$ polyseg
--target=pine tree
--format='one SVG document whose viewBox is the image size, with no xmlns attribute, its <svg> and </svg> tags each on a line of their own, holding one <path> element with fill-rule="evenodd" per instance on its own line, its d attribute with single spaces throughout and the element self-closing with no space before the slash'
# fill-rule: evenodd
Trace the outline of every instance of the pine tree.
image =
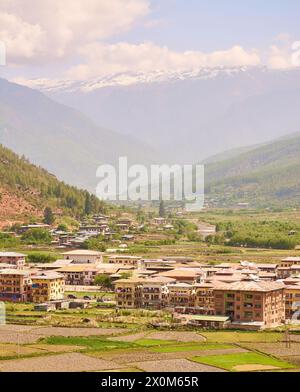
<svg viewBox="0 0 300 392">
<path fill-rule="evenodd" d="M 52 225 L 53 224 L 55 219 L 51 208 L 50 207 L 46 207 L 44 211 L 44 223 L 50 225 Z"/>
<path fill-rule="evenodd" d="M 86 193 L 85 204 L 84 208 L 84 212 L 86 215 L 90 215 L 92 211 L 92 204 L 91 195 L 88 193 Z"/>
<path fill-rule="evenodd" d="M 165 207 L 164 202 L 165 201 L 161 200 L 159 208 L 159 216 L 163 218 L 164 216 L 165 218 Z"/>
</svg>

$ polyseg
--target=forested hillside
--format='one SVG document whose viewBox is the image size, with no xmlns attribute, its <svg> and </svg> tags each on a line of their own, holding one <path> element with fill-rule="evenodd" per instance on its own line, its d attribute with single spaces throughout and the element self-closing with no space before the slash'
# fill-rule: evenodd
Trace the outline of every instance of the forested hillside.
<svg viewBox="0 0 300 392">
<path fill-rule="evenodd" d="M 0 145 L 0 218 L 14 218 L 14 216 L 40 216 L 46 206 L 50 206 L 54 211 L 76 217 L 86 213 L 99 212 L 105 210 L 105 204 L 86 191 L 77 189 L 62 182 L 45 170 L 32 164 L 24 157 L 21 158 L 10 150 Z"/>
<path fill-rule="evenodd" d="M 288 207 L 299 206 L 300 202 L 300 134 L 295 134 L 288 138 L 280 139 L 271 143 L 260 146 L 231 158 L 206 165 L 206 194 L 208 198 L 213 199 L 220 205 L 230 206 L 242 202 L 250 203 L 252 207 L 257 207 L 281 206 L 281 208 Z"/>
</svg>

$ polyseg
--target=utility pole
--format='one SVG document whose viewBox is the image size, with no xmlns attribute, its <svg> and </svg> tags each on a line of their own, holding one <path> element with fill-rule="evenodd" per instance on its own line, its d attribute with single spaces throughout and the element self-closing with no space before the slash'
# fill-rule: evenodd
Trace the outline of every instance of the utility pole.
<svg viewBox="0 0 300 392">
<path fill-rule="evenodd" d="M 284 341 L 287 349 L 291 348 L 291 337 L 289 329 L 287 324 L 285 322 L 285 324 Z"/>
</svg>

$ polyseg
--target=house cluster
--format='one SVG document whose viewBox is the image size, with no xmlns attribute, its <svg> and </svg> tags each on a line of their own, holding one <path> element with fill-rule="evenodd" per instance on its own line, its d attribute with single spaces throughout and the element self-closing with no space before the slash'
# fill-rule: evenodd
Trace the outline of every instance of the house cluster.
<svg viewBox="0 0 300 392">
<path fill-rule="evenodd" d="M 82 250 L 75 250 L 63 254 L 64 259 L 55 261 L 54 263 L 36 264 L 26 264 L 26 256 L 22 254 L 10 252 L 4 252 L 0 253 L 0 301 L 15 302 L 26 302 L 43 303 L 53 301 L 60 301 L 64 299 L 65 287 L 66 284 L 93 284 L 93 277 L 102 271 L 99 266 L 103 261 L 101 252 L 88 251 Z"/>
<path fill-rule="evenodd" d="M 242 328 L 255 330 L 275 327 L 288 322 L 295 322 L 300 314 L 300 273 L 296 266 L 300 266 L 300 258 L 289 258 L 283 260 L 278 264 L 257 264 L 246 262 L 241 262 L 237 264 L 201 265 L 195 262 L 178 260 L 141 260 L 137 263 L 138 267 L 132 279 L 120 279 L 115 281 L 115 292 L 117 308 L 167 309 L 172 311 L 175 318 L 184 323 L 209 328 Z M 289 272 L 282 276 L 283 267 L 285 272 L 289 267 Z"/>
<path fill-rule="evenodd" d="M 186 324 L 196 325 L 207 328 L 232 328 L 259 329 L 272 328 L 288 322 L 296 322 L 300 317 L 300 258 L 295 257 L 283 259 L 277 264 L 259 264 L 247 262 L 233 263 L 224 263 L 212 266 L 199 263 L 187 258 L 144 259 L 140 257 L 123 254 L 107 254 L 104 261 L 104 254 L 96 251 L 76 249 L 62 253 L 62 258 L 52 263 L 34 264 L 25 263 L 25 254 L 10 252 L 0 252 L 0 301 L 19 302 L 31 302 L 42 305 L 60 303 L 64 301 L 66 285 L 71 292 L 70 286 L 94 286 L 96 277 L 100 275 L 108 275 L 114 284 L 116 307 L 126 309 L 166 309 L 174 314 L 174 319 Z"/>
<path fill-rule="evenodd" d="M 160 231 L 167 231 L 175 229 L 173 225 L 169 223 L 167 218 L 159 217 L 155 218 L 154 218 L 152 222 L 152 226 L 157 227 L 157 230 Z"/>
<path fill-rule="evenodd" d="M 121 234 L 120 240 L 117 242 L 125 242 L 134 240 L 135 236 L 129 232 L 140 228 L 131 218 L 124 217 L 120 218 L 98 214 L 81 221 L 78 230 L 72 232 L 68 232 L 58 229 L 56 229 L 46 224 L 40 223 L 19 226 L 17 235 L 22 235 L 29 230 L 36 229 L 42 229 L 46 230 L 51 234 L 52 240 L 52 245 L 59 249 L 68 248 L 73 249 L 82 247 L 83 243 L 92 238 L 101 235 L 107 240 L 112 240 L 116 234 Z M 16 235 L 13 231 L 10 235 Z"/>
<path fill-rule="evenodd" d="M 134 236 L 128 233 L 130 230 L 135 228 L 135 226 L 131 219 L 123 218 L 117 219 L 113 222 L 109 216 L 99 214 L 81 222 L 78 232 L 68 233 L 62 231 L 54 230 L 50 231 L 53 239 L 52 244 L 60 248 L 78 248 L 82 247 L 82 244 L 91 238 L 95 238 L 101 235 L 107 240 L 113 239 L 114 235 L 118 233 L 122 234 L 121 238 L 124 242 L 134 240 Z"/>
</svg>

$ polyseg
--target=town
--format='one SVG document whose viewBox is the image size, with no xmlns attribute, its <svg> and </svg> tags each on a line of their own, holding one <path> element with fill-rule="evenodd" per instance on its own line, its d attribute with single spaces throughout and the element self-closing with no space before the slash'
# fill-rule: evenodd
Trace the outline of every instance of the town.
<svg viewBox="0 0 300 392">
<path fill-rule="evenodd" d="M 26 254 L 7 252 L 0 252 L 0 300 L 5 302 L 34 303 L 36 310 L 45 311 L 66 308 L 88 307 L 94 298 L 77 299 L 76 296 L 65 296 L 65 291 L 75 291 L 79 287 L 82 291 L 95 292 L 95 297 L 103 284 L 102 290 L 115 291 L 115 308 L 120 309 L 129 309 L 168 310 L 179 324 L 190 325 L 201 328 L 216 329 L 230 328 L 235 329 L 258 330 L 278 327 L 285 324 L 297 324 L 300 311 L 300 257 L 288 257 L 281 260 L 276 264 L 262 264 L 244 261 L 237 263 L 223 263 L 210 265 L 182 257 L 176 258 L 147 259 L 127 254 L 112 254 L 96 251 L 76 249 L 63 252 L 61 258 L 51 263 L 26 263 Z"/>
<path fill-rule="evenodd" d="M 300 216 L 297 210 L 256 209 L 246 205 L 239 205 L 232 209 L 213 208 L 210 198 L 206 200 L 205 208 L 198 212 L 188 212 L 181 203 L 166 202 L 122 205 L 109 205 L 98 202 L 88 194 L 82 193 L 80 207 L 70 214 L 58 207 L 48 205 L 36 216 L 24 214 L 17 219 L 2 220 L 0 235 L 0 371 L 119 371 L 134 372 L 138 371 L 193 372 L 294 371 L 299 368 L 300 298 Z"/>
</svg>

